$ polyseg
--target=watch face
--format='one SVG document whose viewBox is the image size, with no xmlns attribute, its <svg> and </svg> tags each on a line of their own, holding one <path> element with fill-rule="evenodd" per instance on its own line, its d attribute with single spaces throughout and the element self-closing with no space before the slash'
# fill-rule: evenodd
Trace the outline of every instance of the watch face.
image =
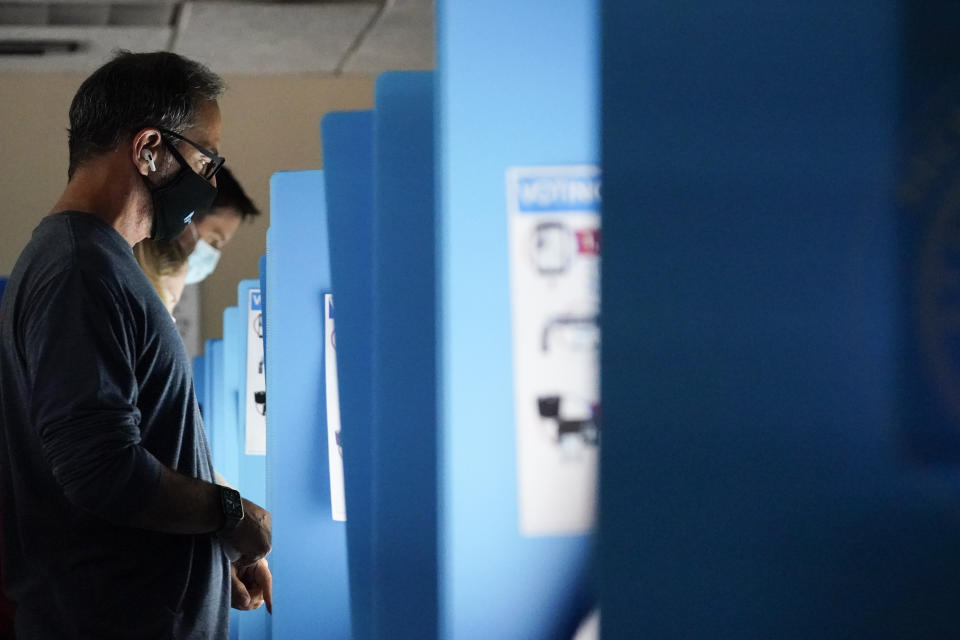
<svg viewBox="0 0 960 640">
<path fill-rule="evenodd" d="M 243 514 L 242 503 L 239 492 L 231 489 L 227 489 L 222 492 L 223 500 L 223 506 L 225 515 L 234 518 L 242 518 Z"/>
</svg>

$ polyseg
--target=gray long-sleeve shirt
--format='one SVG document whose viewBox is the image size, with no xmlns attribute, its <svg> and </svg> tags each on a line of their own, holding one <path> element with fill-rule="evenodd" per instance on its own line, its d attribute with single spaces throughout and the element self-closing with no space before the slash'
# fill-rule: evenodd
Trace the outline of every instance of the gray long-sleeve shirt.
<svg viewBox="0 0 960 640">
<path fill-rule="evenodd" d="M 162 464 L 187 475 L 213 482 L 212 464 L 194 392 L 190 364 L 174 324 L 124 239 L 112 228 L 89 214 L 66 212 L 44 218 L 16 263 L 0 305 L 0 490 L 3 539 L 2 562 L 5 591 L 18 604 L 17 631 L 19 638 L 226 638 L 229 607 L 229 566 L 217 539 L 211 535 L 191 536 L 162 534 L 123 525 L 154 497 Z"/>
</svg>

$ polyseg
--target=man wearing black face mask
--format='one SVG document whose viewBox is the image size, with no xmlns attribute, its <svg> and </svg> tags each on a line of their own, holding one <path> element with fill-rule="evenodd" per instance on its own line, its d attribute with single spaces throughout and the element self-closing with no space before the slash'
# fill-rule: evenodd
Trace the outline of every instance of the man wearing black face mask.
<svg viewBox="0 0 960 640">
<path fill-rule="evenodd" d="M 70 106 L 70 180 L 50 215 L 41 222 L 17 262 L 0 305 L 0 485 L 2 489 L 2 564 L 5 591 L 17 605 L 17 638 L 227 638 L 228 607 L 249 608 L 258 600 L 270 602 L 269 572 L 263 559 L 270 549 L 270 513 L 216 483 L 183 345 L 166 309 L 134 258 L 131 247 L 146 237 L 175 238 L 198 209 L 208 207 L 215 193 L 220 125 L 221 80 L 203 66 L 171 53 L 120 54 L 84 81 Z"/>
</svg>

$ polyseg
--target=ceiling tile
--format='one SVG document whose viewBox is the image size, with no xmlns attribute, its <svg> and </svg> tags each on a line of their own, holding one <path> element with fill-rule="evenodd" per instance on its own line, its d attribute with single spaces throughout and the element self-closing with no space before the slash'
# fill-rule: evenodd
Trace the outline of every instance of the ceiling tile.
<svg viewBox="0 0 960 640">
<path fill-rule="evenodd" d="M 74 53 L 58 53 L 39 56 L 0 56 L 0 72 L 30 72 L 93 71 L 112 57 L 112 51 L 117 48 L 133 51 L 152 51 L 166 49 L 172 36 L 171 28 L 103 27 L 30 27 L 0 26 L 0 40 L 34 40 L 76 41 L 82 44 L 81 51 Z"/>
<path fill-rule="evenodd" d="M 143 26 L 165 26 L 172 25 L 175 14 L 176 5 L 169 3 L 143 4 L 124 4 L 111 4 L 110 9 L 109 24 L 114 25 Z"/>
<path fill-rule="evenodd" d="M 42 4 L 16 3 L 0 3 L 0 25 L 44 25 L 48 23 L 49 9 L 48 5 Z"/>
<path fill-rule="evenodd" d="M 187 3 L 182 10 L 180 29 L 173 46 L 174 51 L 202 62 L 218 73 L 262 74 L 267 73 L 333 73 L 357 38 L 375 15 L 376 7 L 369 3 L 304 4 L 254 4 L 223 2 Z"/>
<path fill-rule="evenodd" d="M 348 59 L 343 69 L 344 73 L 361 74 L 374 74 L 389 70 L 430 70 L 435 68 L 435 3 L 431 0 L 396 0 L 386 7 L 378 20 L 366 36 L 360 46 Z"/>
<path fill-rule="evenodd" d="M 107 26 L 110 14 L 110 4 L 102 4 L 56 3 L 49 5 L 49 24 L 64 26 Z"/>
</svg>

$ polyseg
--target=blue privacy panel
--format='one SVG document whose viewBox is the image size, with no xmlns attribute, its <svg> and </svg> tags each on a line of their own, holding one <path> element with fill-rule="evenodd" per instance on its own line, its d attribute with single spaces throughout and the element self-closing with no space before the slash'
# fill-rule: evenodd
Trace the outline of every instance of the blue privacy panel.
<svg viewBox="0 0 960 640">
<path fill-rule="evenodd" d="M 346 640 L 351 637 L 345 524 L 333 521 L 331 512 L 323 356 L 323 293 L 330 289 L 327 220 L 322 171 L 277 172 L 271 179 L 271 223 L 266 266 L 269 321 L 267 384 L 267 499 L 273 518 L 273 553 L 269 556 L 274 579 L 273 637 L 278 639 L 319 637 Z"/>
<path fill-rule="evenodd" d="M 589 0 L 495 1 L 491 3 L 440 2 L 438 22 L 439 187 L 440 211 L 439 235 L 441 304 L 438 315 L 441 338 L 441 571 L 441 638 L 454 640 L 497 637 L 518 639 L 569 638 L 589 606 L 589 536 L 525 538 L 519 534 L 517 455 L 513 386 L 506 180 L 508 166 L 590 164 L 598 162 L 596 51 L 596 2 Z"/>
<path fill-rule="evenodd" d="M 375 174 L 373 348 L 376 359 L 374 370 L 373 469 L 374 637 L 418 640 L 437 637 L 437 549 L 436 312 L 436 281 L 434 195 L 433 73 L 386 73 L 377 79 L 374 118 L 374 162 Z"/>
<path fill-rule="evenodd" d="M 208 435 L 210 439 L 211 456 L 215 458 L 218 445 L 217 438 L 224 420 L 225 403 L 222 398 L 224 394 L 223 355 L 223 339 L 207 340 L 207 348 L 206 352 L 208 359 L 206 370 L 207 382 L 207 392 L 210 408 L 208 412 L 210 420 L 205 420 Z"/>
<path fill-rule="evenodd" d="M 248 412 L 258 412 L 264 405 L 257 402 L 252 396 L 251 387 L 264 392 L 266 387 L 259 384 L 248 385 L 248 377 L 252 366 L 255 380 L 258 373 L 262 376 L 263 361 L 258 357 L 253 358 L 258 362 L 251 363 L 248 359 L 248 340 L 260 341 L 262 332 L 262 295 L 258 278 L 240 281 L 238 288 L 237 306 L 240 320 L 239 344 L 238 419 L 239 490 L 245 498 L 269 509 L 266 500 L 266 456 L 262 453 L 250 453 L 259 449 L 256 442 L 252 450 L 246 433 L 248 426 Z M 252 612 L 241 612 L 239 639 L 244 640 L 264 640 L 270 637 L 268 614 L 265 607 Z"/>
<path fill-rule="evenodd" d="M 321 122 L 330 238 L 330 263 L 337 315 L 337 342 L 348 538 L 353 636 L 354 640 L 365 640 L 372 637 L 372 486 L 373 478 L 372 455 L 372 348 L 373 168 L 373 117 L 371 112 L 328 113 Z"/>
<path fill-rule="evenodd" d="M 212 456 L 214 425 L 216 420 L 215 411 L 215 395 L 214 391 L 215 383 L 215 371 L 218 365 L 215 359 L 215 351 L 220 340 L 209 339 L 205 341 L 203 358 L 204 362 L 203 373 L 204 382 L 201 387 L 202 395 L 197 395 L 201 406 L 204 424 Z"/>
<path fill-rule="evenodd" d="M 671 0 L 638 3 L 608 2 L 603 15 L 604 245 L 602 331 L 603 427 L 599 580 L 604 638 L 946 638 L 960 634 L 956 569 L 960 561 L 960 522 L 955 504 L 960 486 L 954 473 L 912 463 L 903 428 L 914 417 L 902 405 L 905 314 L 899 263 L 903 246 L 897 211 L 903 27 L 904 2 L 805 3 L 701 2 L 682 10 Z"/>
<path fill-rule="evenodd" d="M 215 426 L 213 454 L 214 468 L 233 486 L 239 486 L 239 450 L 238 395 L 241 363 L 240 342 L 240 332 L 243 326 L 240 316 L 240 310 L 236 307 L 228 307 L 223 313 L 222 369 L 219 373 L 222 379 L 219 387 L 217 400 L 218 418 Z"/>
</svg>

